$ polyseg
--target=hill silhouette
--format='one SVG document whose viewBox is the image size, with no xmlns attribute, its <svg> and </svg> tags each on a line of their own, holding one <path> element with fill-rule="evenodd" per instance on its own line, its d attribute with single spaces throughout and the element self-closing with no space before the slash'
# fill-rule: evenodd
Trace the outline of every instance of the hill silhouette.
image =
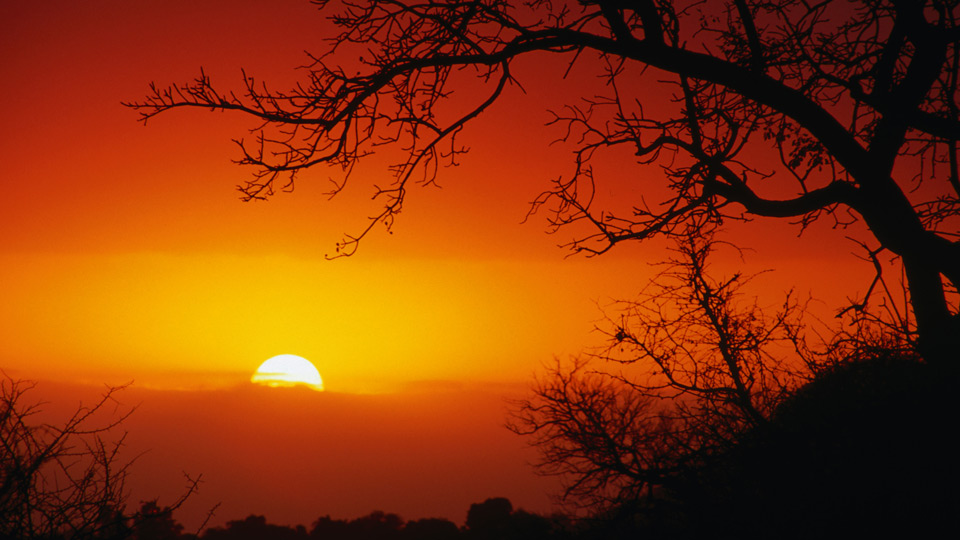
<svg viewBox="0 0 960 540">
<path fill-rule="evenodd" d="M 951 441 L 958 407 L 948 378 L 918 360 L 882 352 L 866 358 L 842 363 L 821 373 L 778 407 L 770 425 L 746 434 L 734 450 L 717 458 L 665 490 L 660 499 L 633 516 L 633 528 L 668 534 L 670 538 L 770 538 L 808 538 L 845 537 L 857 538 L 932 537 L 957 528 L 955 517 L 960 506 L 960 494 L 957 490 L 960 468 Z"/>
</svg>

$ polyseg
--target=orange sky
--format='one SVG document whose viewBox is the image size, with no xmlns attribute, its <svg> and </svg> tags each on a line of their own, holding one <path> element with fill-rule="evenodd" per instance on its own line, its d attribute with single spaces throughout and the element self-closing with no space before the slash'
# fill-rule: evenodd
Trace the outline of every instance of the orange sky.
<svg viewBox="0 0 960 540">
<path fill-rule="evenodd" d="M 373 233 L 354 258 L 325 262 L 324 257 L 344 232 L 357 232 L 372 211 L 370 186 L 385 170 L 372 166 L 358 170 L 354 183 L 334 201 L 326 201 L 325 173 L 304 177 L 293 194 L 281 194 L 266 203 L 240 203 L 233 189 L 248 173 L 228 162 L 236 156 L 230 137 L 242 136 L 249 127 L 243 120 L 220 114 L 180 113 L 162 115 L 145 128 L 119 102 L 144 97 L 150 80 L 161 84 L 188 81 L 203 67 L 209 76 L 229 87 L 239 80 L 239 68 L 280 86 L 295 79 L 303 48 L 317 49 L 324 35 L 322 16 L 306 1 L 89 1 L 5 2 L 0 4 L 0 367 L 11 375 L 60 383 L 134 382 L 147 416 L 135 422 L 145 447 L 149 441 L 167 458 L 144 475 L 157 481 L 178 475 L 177 461 L 218 471 L 207 487 L 211 497 L 237 493 L 227 479 L 248 478 L 217 462 L 230 440 L 273 418 L 250 403 L 241 416 L 225 403 L 243 403 L 243 394 L 237 387 L 266 357 L 292 352 L 314 361 L 336 401 L 340 439 L 337 456 L 383 444 L 382 423 L 363 433 L 364 417 L 352 409 L 349 394 L 392 393 L 405 406 L 403 422 L 435 443 L 441 438 L 461 437 L 450 453 L 476 448 L 471 460 L 452 461 L 417 488 L 422 515 L 437 515 L 493 495 L 515 493 L 515 504 L 545 511 L 547 485 L 523 466 L 522 442 L 489 422 L 501 415 L 503 387 L 519 388 L 545 360 L 572 354 L 597 341 L 591 327 L 609 298 L 628 297 L 652 274 L 647 264 L 663 256 L 655 246 L 628 246 L 595 260 L 567 259 L 557 247 L 569 234 L 546 236 L 543 216 L 521 225 L 528 203 L 565 169 L 570 148 L 546 146 L 559 135 L 544 126 L 546 109 L 563 104 L 563 94 L 553 92 L 564 66 L 550 62 L 530 62 L 515 71 L 529 93 L 516 90 L 464 133 L 471 150 L 460 166 L 440 173 L 442 189 L 413 189 L 392 235 Z M 790 225 L 770 221 L 742 237 L 749 248 L 748 270 L 777 269 L 762 285 L 772 292 L 794 285 L 832 307 L 844 292 L 867 285 L 869 268 L 857 266 L 849 255 L 854 246 L 824 225 L 798 239 Z M 350 479 L 334 476 L 327 493 L 283 518 L 305 520 L 340 511 L 344 518 L 375 509 L 419 517 L 398 489 L 394 495 L 374 501 L 375 476 L 350 493 L 352 501 L 370 500 L 327 509 L 336 504 L 331 493 L 351 490 Z M 196 391 L 190 399 L 220 403 L 210 408 L 228 417 L 216 430 L 178 436 L 171 391 Z M 394 465 L 405 479 L 433 461 L 411 438 L 398 448 Z M 433 415 L 436 407 L 419 408 L 411 388 L 420 388 L 420 399 L 454 402 L 449 386 L 474 388 L 462 401 L 484 405 Z M 313 432 L 311 445 L 328 432 L 316 427 L 325 403 L 311 403 L 315 416 L 279 425 Z M 279 458 L 262 455 L 263 462 L 252 463 L 264 446 L 227 461 L 260 471 Z M 466 490 L 452 500 L 447 491 L 481 478 L 504 479 L 502 492 L 493 486 Z M 268 475 L 274 484 L 305 496 L 292 471 Z M 473 421 L 500 435 L 474 440 L 463 439 Z M 267 512 L 254 506 L 265 497 L 229 506 L 235 512 Z M 485 451 L 496 455 L 487 469 L 475 467 Z M 205 461 L 188 450 L 196 442 L 210 457 Z M 640 192 L 626 184 L 615 187 L 629 196 Z M 447 388 L 429 398 L 425 388 Z M 567 81 L 574 89 L 591 81 Z M 285 414 L 272 403 L 269 415 Z"/>
</svg>

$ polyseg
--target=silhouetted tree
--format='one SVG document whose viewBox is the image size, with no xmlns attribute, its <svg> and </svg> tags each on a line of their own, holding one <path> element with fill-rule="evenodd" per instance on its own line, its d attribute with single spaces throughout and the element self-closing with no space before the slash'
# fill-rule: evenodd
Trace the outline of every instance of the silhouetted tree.
<svg viewBox="0 0 960 540">
<path fill-rule="evenodd" d="M 81 407 L 61 424 L 37 423 L 34 417 L 41 412 L 42 403 L 29 401 L 27 394 L 36 384 L 4 377 L 0 382 L 0 506 L 0 538 L 51 538 L 66 536 L 79 538 L 110 537 L 123 537 L 126 531 L 122 511 L 125 501 L 124 486 L 128 463 L 120 460 L 118 455 L 125 435 L 116 431 L 129 412 L 109 417 L 107 412 L 117 389 L 109 388 L 98 402 L 90 407 Z"/>
<path fill-rule="evenodd" d="M 725 221 L 764 217 L 794 220 L 801 228 L 824 218 L 841 228 L 858 221 L 872 232 L 872 257 L 884 250 L 899 258 L 908 284 L 911 313 L 903 321 L 928 361 L 956 368 L 960 334 L 955 295 L 960 279 L 960 247 L 956 240 L 960 205 L 958 76 L 960 72 L 960 6 L 949 0 L 774 0 L 678 1 L 450 0 L 427 2 L 397 0 L 346 2 L 330 19 L 339 30 L 312 59 L 300 84 L 288 91 L 274 91 L 244 73 L 242 94 L 219 91 L 203 73 L 191 84 L 153 88 L 146 100 L 133 104 L 145 121 L 167 110 L 182 108 L 238 111 L 258 122 L 253 144 L 239 140 L 240 163 L 255 167 L 254 178 L 240 187 L 244 199 L 263 199 L 279 187 L 291 188 L 298 173 L 321 164 L 343 169 L 345 176 L 333 191 L 341 190 L 356 163 L 380 145 L 392 143 L 407 153 L 392 169 L 393 182 L 375 189 L 384 207 L 359 234 L 345 237 L 336 254 L 351 254 L 376 223 L 391 227 L 412 183 L 434 183 L 438 165 L 454 163 L 467 149 L 457 139 L 463 127 L 500 98 L 507 87 L 524 81 L 520 59 L 545 53 L 600 70 L 606 84 L 554 114 L 554 121 L 574 149 L 574 169 L 534 202 L 534 210 L 548 206 L 553 226 L 581 225 L 571 249 L 597 255 L 624 241 L 714 230 Z M 639 184 L 661 179 L 669 190 L 644 189 L 645 198 L 626 205 L 605 204 L 594 186 L 603 181 L 591 166 L 621 149 L 631 151 L 639 168 L 631 173 Z M 657 100 L 651 84 L 671 92 L 672 106 Z M 460 85 L 484 86 L 488 93 L 454 92 Z M 333 9 L 328 0 L 314 0 L 320 8 Z"/>
<path fill-rule="evenodd" d="M 567 499 L 592 508 L 598 521 L 581 528 L 582 537 L 778 538 L 931 536 L 940 530 L 957 530 L 953 515 L 960 506 L 960 463 L 951 454 L 952 420 L 960 411 L 950 389 L 955 382 L 902 346 L 898 334 L 842 335 L 813 357 L 801 335 L 800 308 L 788 299 L 772 316 L 743 296 L 741 275 L 715 281 L 708 271 L 709 241 L 683 245 L 678 258 L 619 319 L 607 321 L 611 347 L 589 359 L 578 358 L 568 367 L 559 363 L 537 386 L 532 398 L 519 402 L 511 428 L 529 435 L 542 454 L 541 471 L 564 476 Z"/>
<path fill-rule="evenodd" d="M 636 300 L 621 303 L 619 317 L 600 329 L 610 337 L 610 347 L 591 357 L 576 358 L 569 366 L 559 362 L 535 386 L 533 397 L 518 402 L 508 426 L 517 433 L 528 435 L 543 457 L 537 466 L 545 473 L 563 477 L 565 501 L 599 510 L 634 504 L 675 479 L 696 469 L 712 456 L 728 451 L 746 431 L 766 424 L 774 408 L 793 390 L 811 377 L 813 360 L 797 355 L 800 334 L 802 310 L 789 296 L 772 314 L 744 295 L 742 288 L 747 279 L 738 272 L 725 280 L 711 277 L 707 261 L 715 243 L 690 236 L 678 247 L 678 255 L 650 284 Z"/>
<path fill-rule="evenodd" d="M 127 495 L 125 485 L 130 463 L 121 456 L 125 435 L 120 426 L 133 410 L 121 409 L 114 395 L 124 387 L 109 387 L 92 406 L 80 406 L 66 419 L 57 423 L 39 422 L 43 403 L 31 400 L 29 393 L 37 385 L 4 376 L 0 381 L 0 539 L 122 539 L 144 531 L 144 538 L 158 538 L 146 532 L 160 515 L 180 506 L 197 488 L 200 479 L 188 479 L 188 487 L 183 496 L 170 507 L 161 510 L 155 506 L 144 505 L 140 513 L 125 514 Z"/>
<path fill-rule="evenodd" d="M 36 384 L 4 377 L 0 382 L 0 509 L 0 538 L 35 538 L 68 535 L 80 537 L 93 537 L 116 528 L 117 514 L 124 506 L 124 485 L 128 464 L 117 457 L 125 435 L 116 432 L 128 413 L 105 417 L 116 389 L 108 389 L 101 399 L 90 407 L 81 407 L 60 425 L 37 423 L 34 417 L 41 412 L 41 403 L 30 401 L 28 394 Z"/>
</svg>

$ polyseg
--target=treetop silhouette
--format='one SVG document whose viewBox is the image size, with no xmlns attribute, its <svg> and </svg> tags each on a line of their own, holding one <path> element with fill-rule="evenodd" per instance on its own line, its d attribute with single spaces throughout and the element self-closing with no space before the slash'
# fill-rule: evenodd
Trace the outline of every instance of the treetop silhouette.
<svg viewBox="0 0 960 540">
<path fill-rule="evenodd" d="M 727 220 L 787 218 L 803 227 L 824 218 L 840 228 L 860 221 L 870 230 L 869 257 L 887 252 L 900 260 L 909 290 L 910 312 L 897 323 L 919 346 L 928 362 L 953 366 L 960 339 L 955 297 L 960 271 L 957 220 L 960 209 L 957 140 L 960 135 L 957 100 L 960 59 L 957 3 L 944 0 L 776 1 L 530 1 L 480 0 L 344 2 L 315 1 L 338 29 L 305 68 L 301 84 L 279 92 L 245 74 L 243 92 L 220 91 L 203 72 L 193 83 L 152 88 L 145 100 L 131 104 L 145 121 L 173 108 L 239 111 L 257 121 L 254 142 L 239 140 L 240 164 L 253 166 L 254 177 L 239 187 L 244 199 L 263 199 L 279 188 L 292 188 L 298 173 L 324 164 L 344 171 L 332 193 L 342 190 L 356 164 L 383 144 L 402 149 L 403 157 L 390 168 L 391 182 L 374 187 L 383 208 L 358 232 L 338 242 L 336 256 L 349 255 L 378 223 L 390 229 L 413 183 L 433 184 L 440 165 L 454 163 L 467 149 L 458 139 L 463 128 L 522 80 L 517 59 L 545 52 L 572 64 L 589 63 L 602 71 L 606 85 L 602 95 L 587 95 L 554 114 L 564 140 L 574 149 L 573 168 L 533 202 L 533 211 L 546 211 L 553 227 L 588 226 L 568 247 L 576 252 L 597 255 L 624 241 L 713 231 Z M 601 182 L 592 165 L 620 147 L 635 153 L 637 184 L 662 176 L 670 194 L 660 201 L 635 200 L 626 212 L 603 207 L 594 196 Z M 671 89 L 673 107 L 645 106 L 651 84 Z M 474 77 L 487 93 L 453 93 L 465 76 Z M 458 107 L 440 106 L 456 99 Z"/>
</svg>

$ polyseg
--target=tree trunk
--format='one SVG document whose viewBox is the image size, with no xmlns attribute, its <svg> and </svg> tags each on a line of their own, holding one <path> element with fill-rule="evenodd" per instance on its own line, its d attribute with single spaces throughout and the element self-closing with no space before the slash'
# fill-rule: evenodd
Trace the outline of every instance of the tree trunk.
<svg viewBox="0 0 960 540">
<path fill-rule="evenodd" d="M 928 363 L 956 374 L 960 374 L 960 318 L 950 314 L 940 273 L 934 265 L 917 257 L 905 257 L 903 259 L 910 295 L 910 299 L 916 319 L 918 338 L 918 348 L 921 355 Z"/>
</svg>

